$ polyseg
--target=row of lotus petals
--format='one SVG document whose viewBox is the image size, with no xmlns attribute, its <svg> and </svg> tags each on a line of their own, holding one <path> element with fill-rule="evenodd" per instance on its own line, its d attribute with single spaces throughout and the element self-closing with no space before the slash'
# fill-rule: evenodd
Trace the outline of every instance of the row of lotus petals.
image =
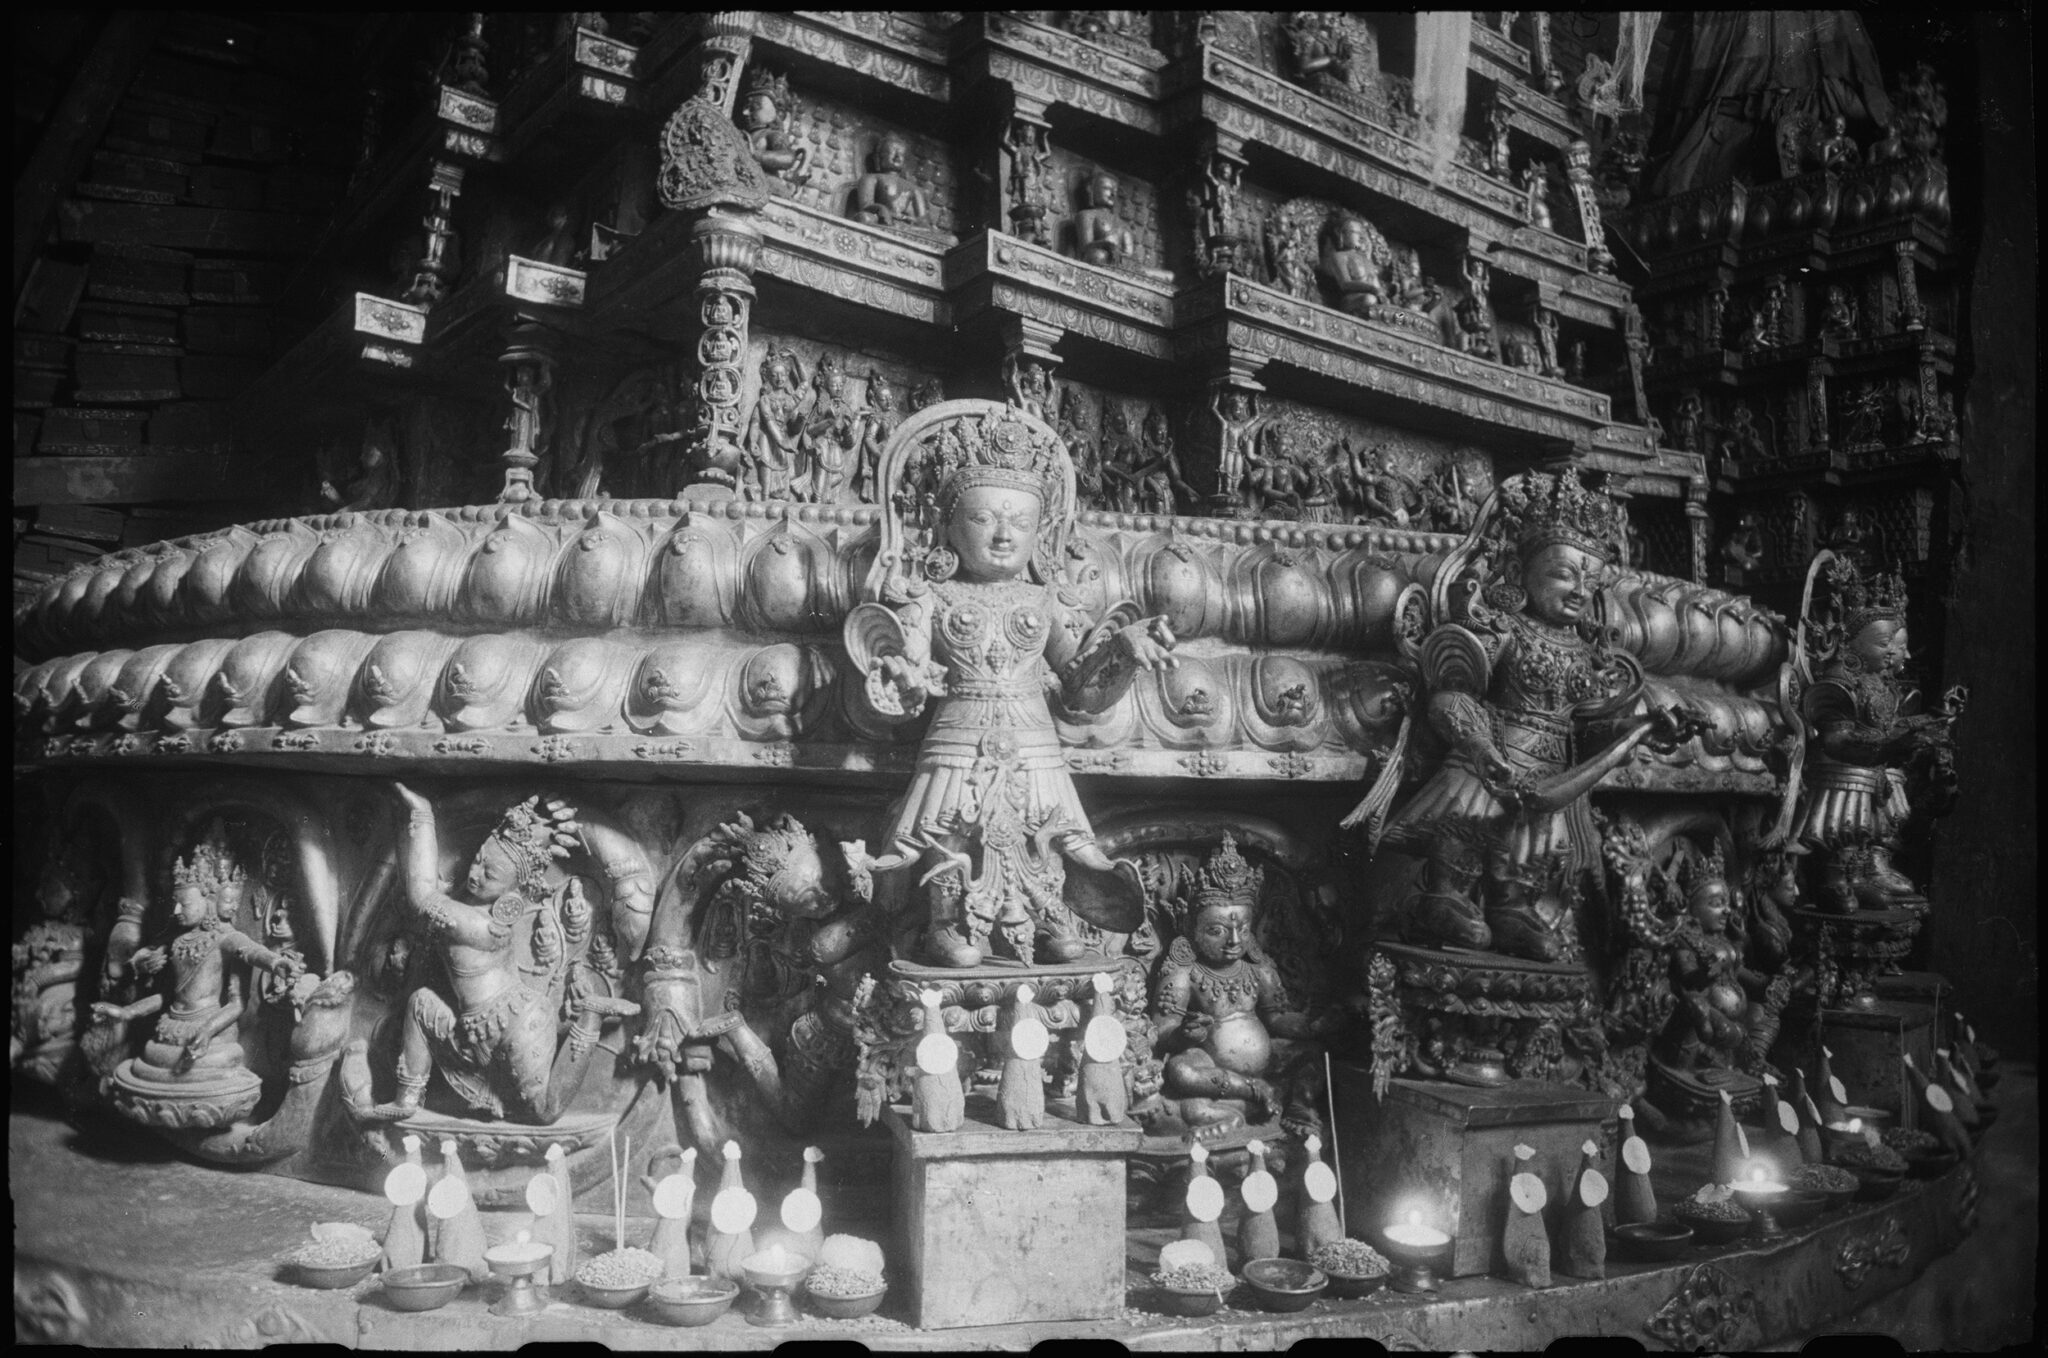
<svg viewBox="0 0 2048 1358">
<path fill-rule="evenodd" d="M 458 637 L 411 629 L 382 635 L 330 629 L 303 638 L 280 632 L 89 653 L 43 662 L 16 677 L 17 720 L 45 732 L 269 727 L 574 732 L 618 730 L 684 735 L 712 732 L 759 740 L 847 736 L 899 740 L 906 730 L 878 721 L 856 700 L 843 654 L 833 645 L 655 638 L 640 634 L 552 639 L 514 632 Z M 1145 679 L 1109 711 L 1067 726 L 1069 740 L 1104 749 L 1136 744 L 1310 750 L 1332 742 L 1354 749 L 1382 747 L 1392 735 L 1408 680 L 1393 663 L 1341 664 L 1289 655 L 1186 656 L 1178 668 Z M 1752 764 L 1779 736 L 1776 706 L 1693 678 L 1651 678 L 1646 698 L 1656 706 L 1687 702 L 1707 714 L 1712 726 L 1700 739 L 1699 753 Z"/>
<path fill-rule="evenodd" d="M 164 640 L 237 628 L 610 628 L 614 627 L 721 628 L 796 635 L 833 633 L 862 591 L 877 545 L 870 506 L 679 506 L 675 501 L 558 503 L 548 515 L 478 509 L 282 521 L 104 558 L 50 584 L 19 621 L 16 644 L 28 655 Z M 1412 600 L 1410 573 L 1450 538 L 1353 528 L 1091 515 L 1072 541 L 1068 574 L 1093 612 L 1125 597 L 1166 616 L 1180 637 L 1218 637 L 1237 644 L 1370 651 L 1391 646 Z M 1648 668 L 1752 683 L 1783 660 L 1785 636 L 1777 620 L 1731 595 L 1654 576 L 1626 576 L 1610 590 L 1609 611 Z"/>
<path fill-rule="evenodd" d="M 1675 196 L 1620 214 L 1619 226 L 1640 251 L 1656 254 L 1722 239 L 1762 239 L 1777 232 L 1856 227 L 1914 213 L 1937 225 L 1946 224 L 1951 211 L 1946 169 L 1927 159 L 1912 159 L 1867 166 L 1844 172 L 1818 172 L 1741 191 L 1731 186 L 1718 186 Z"/>
</svg>

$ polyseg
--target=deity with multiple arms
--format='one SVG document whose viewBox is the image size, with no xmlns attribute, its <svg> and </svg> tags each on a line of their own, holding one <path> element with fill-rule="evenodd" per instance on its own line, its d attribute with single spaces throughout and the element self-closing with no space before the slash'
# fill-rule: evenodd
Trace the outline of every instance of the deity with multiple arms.
<svg viewBox="0 0 2048 1358">
<path fill-rule="evenodd" d="M 1059 574 L 1076 510 L 1074 474 L 1067 452 L 1050 426 L 1024 412 L 987 401 L 950 401 L 906 419 L 884 453 L 881 482 L 914 488 L 885 506 L 882 547 L 867 582 L 868 600 L 849 612 L 843 635 L 872 718 L 904 721 L 934 707 L 910 786 L 897 808 L 881 856 L 865 864 L 874 873 L 925 865 L 919 877 L 930 911 L 925 956 L 942 967 L 976 966 L 997 942 L 1018 960 L 1072 961 L 1088 950 L 1075 916 L 1103 929 L 1128 933 L 1142 918 L 1144 896 L 1133 866 L 1103 854 L 1069 776 L 1047 694 L 1080 713 L 1102 711 L 1126 693 L 1137 671 L 1171 667 L 1174 636 L 1162 617 L 1144 618 L 1127 602 L 1093 625 Z"/>
</svg>

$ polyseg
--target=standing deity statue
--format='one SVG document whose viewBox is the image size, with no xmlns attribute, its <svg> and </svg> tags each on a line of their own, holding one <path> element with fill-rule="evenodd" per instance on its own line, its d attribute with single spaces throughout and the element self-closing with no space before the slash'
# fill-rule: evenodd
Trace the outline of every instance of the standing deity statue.
<svg viewBox="0 0 2048 1358">
<path fill-rule="evenodd" d="M 1497 352 L 1494 334 L 1494 316 L 1489 296 L 1490 269 L 1484 261 L 1469 257 L 1465 264 L 1467 291 L 1456 305 L 1455 312 L 1460 332 L 1459 342 L 1462 351 L 1484 358 L 1493 358 Z"/>
<path fill-rule="evenodd" d="M 864 394 L 865 407 L 858 419 L 857 447 L 859 463 L 855 486 L 857 498 L 866 503 L 878 503 L 880 498 L 878 471 L 881 454 L 899 419 L 895 385 L 879 370 L 870 370 Z"/>
<path fill-rule="evenodd" d="M 1781 830 L 1795 802 L 1799 810 L 1794 838 L 1809 849 L 1818 868 L 1818 908 L 1843 915 L 1859 910 L 1926 909 L 1926 896 L 1893 863 L 1904 823 L 1914 809 L 1910 795 L 1916 782 L 1929 786 L 1940 801 L 1953 784 L 1951 727 L 1962 706 L 1962 691 L 1952 690 L 1935 713 L 1919 712 L 1920 694 L 1902 677 L 1909 658 L 1905 587 L 1899 575 L 1868 572 L 1847 554 L 1824 550 L 1809 569 L 1799 640 L 1791 666 L 1795 684 L 1814 670 L 1797 703 L 1808 746 L 1788 785 Z M 1823 593 L 1819 612 L 1813 606 L 1817 584 Z"/>
<path fill-rule="evenodd" d="M 1349 496 L 1358 509 L 1358 521 L 1371 524 L 1407 527 L 1413 524 L 1422 507 L 1422 489 L 1413 479 L 1395 470 L 1390 463 L 1384 445 L 1370 444 L 1353 447 L 1348 437 L 1340 443 L 1340 460 L 1343 464 Z"/>
<path fill-rule="evenodd" d="M 933 708 L 910 783 L 870 871 L 895 871 L 920 863 L 930 916 L 924 947 L 928 960 L 951 968 L 977 965 L 995 941 L 1020 960 L 1070 961 L 1086 952 L 1075 913 L 1105 929 L 1134 929 L 1144 899 L 1133 867 L 1103 854 L 1070 778 L 1047 696 L 1055 693 L 1070 712 L 1099 712 L 1124 695 L 1138 671 L 1172 667 L 1174 638 L 1163 617 L 1141 618 L 1133 605 L 1120 604 L 1094 626 L 1059 575 L 1076 510 L 1072 465 L 1054 430 L 1029 415 L 991 402 L 957 401 L 935 406 L 904 422 L 883 460 L 883 481 L 926 489 L 885 506 L 882 546 L 867 584 L 869 599 L 848 614 L 844 638 L 869 710 L 883 720 L 905 720 Z"/>
<path fill-rule="evenodd" d="M 409 810 L 399 849 L 405 901 L 440 966 L 440 975 L 407 995 L 402 1022 L 395 1101 L 356 1112 L 367 1121 L 400 1121 L 418 1113 L 430 1078 L 436 1071 L 467 1107 L 492 1117 L 545 1125 L 559 1119 L 583 1072 L 604 1020 L 638 1013 L 638 1006 L 569 976 L 566 989 L 575 1020 L 567 1041 L 557 1045 L 557 1002 L 523 975 L 515 947 L 515 928 L 535 913 L 555 952 L 589 937 L 592 909 L 575 877 L 556 895 L 547 882 L 552 867 L 583 844 L 570 808 L 533 797 L 508 810 L 478 848 L 463 879 L 463 900 L 440 887 L 440 841 L 433 804 L 400 783 L 393 786 Z"/>
<path fill-rule="evenodd" d="M 810 181 L 809 151 L 790 134 L 789 125 L 794 108 L 786 78 L 757 65 L 750 67 L 736 122 L 747 137 L 754 156 L 764 173 L 783 191 L 788 187 L 802 187 Z"/>
<path fill-rule="evenodd" d="M 869 172 L 856 183 L 853 193 L 853 217 L 871 224 L 887 228 L 919 228 L 929 226 L 932 207 L 925 192 L 907 172 L 910 158 L 910 143 L 901 134 L 890 132 L 884 134 L 871 155 Z"/>
<path fill-rule="evenodd" d="M 744 447 L 745 461 L 742 484 L 748 499 L 779 500 L 791 498 L 800 483 L 808 483 L 808 468 L 801 463 L 807 414 L 802 388 L 806 377 L 799 357 L 788 348 L 771 346 L 761 361 L 761 387 Z"/>
<path fill-rule="evenodd" d="M 1104 508 L 1104 471 L 1097 437 L 1086 429 L 1087 416 L 1082 395 L 1076 386 L 1069 384 L 1061 390 L 1056 430 L 1069 451 L 1075 470 L 1078 501 L 1082 507 Z"/>
<path fill-rule="evenodd" d="M 92 1006 L 95 1024 L 123 1024 L 152 1015 L 159 1016 L 139 1056 L 123 1061 L 113 1077 L 116 1104 L 143 1121 L 162 1121 L 167 1105 L 205 1105 L 209 1125 L 223 1125 L 253 1109 L 262 1091 L 261 1080 L 247 1065 L 237 1030 L 245 1009 L 245 968 L 272 972 L 288 982 L 300 979 L 304 966 L 294 955 L 271 952 L 232 926 L 247 887 L 247 874 L 236 862 L 224 828 L 217 822 L 188 858 L 179 859 L 173 869 L 172 919 L 178 931 L 167 944 L 138 949 L 131 962 L 146 985 L 162 979 L 163 988 L 125 1005 L 102 1002 Z M 172 1118 L 173 1124 L 197 1125 L 196 1121 Z"/>
<path fill-rule="evenodd" d="M 848 390 L 843 362 L 830 350 L 821 357 L 814 374 L 812 399 L 805 423 L 802 444 L 808 458 L 810 474 L 807 485 L 797 486 L 798 497 L 826 505 L 839 500 L 850 478 L 860 441 L 861 414 L 856 410 Z"/>
<path fill-rule="evenodd" d="M 1167 1053 L 1163 1082 L 1168 1109 L 1190 1128 L 1213 1131 L 1269 1120 L 1283 1112 L 1278 1081 L 1304 1053 L 1302 1042 L 1317 1031 L 1309 1016 L 1294 1009 L 1276 965 L 1255 945 L 1253 931 L 1261 901 L 1263 870 L 1248 863 L 1228 835 L 1195 874 L 1180 935 L 1173 940 L 1153 986 L 1151 1008 L 1156 1050 Z"/>
<path fill-rule="evenodd" d="M 1221 387 L 1212 397 L 1212 409 L 1221 426 L 1219 466 L 1217 485 L 1220 493 L 1242 506 L 1245 502 L 1248 468 L 1261 431 L 1269 418 L 1258 412 L 1256 394 L 1238 387 Z"/>
<path fill-rule="evenodd" d="M 1138 512 L 1170 516 L 1180 511 L 1177 495 L 1192 505 L 1199 497 L 1185 479 L 1164 410 L 1153 405 L 1144 419 L 1138 445 L 1138 463 L 1126 474 L 1132 479 Z"/>
<path fill-rule="evenodd" d="M 1436 622 L 1420 649 L 1429 723 L 1451 749 L 1442 766 L 1387 826 L 1385 845 L 1425 860 L 1420 880 L 1405 905 L 1401 936 L 1410 943 L 1494 951 L 1538 961 L 1572 961 L 1580 954 L 1571 913 L 1579 879 L 1595 862 L 1588 793 L 1646 741 L 1670 750 L 1701 729 L 1699 714 L 1679 710 L 1642 712 L 1643 670 L 1632 656 L 1612 648 L 1598 620 L 1598 599 L 1609 569 L 1621 556 L 1626 532 L 1618 505 L 1569 470 L 1556 474 L 1530 472 L 1504 482 L 1481 514 L 1480 523 L 1440 570 L 1432 604 Z"/>
</svg>

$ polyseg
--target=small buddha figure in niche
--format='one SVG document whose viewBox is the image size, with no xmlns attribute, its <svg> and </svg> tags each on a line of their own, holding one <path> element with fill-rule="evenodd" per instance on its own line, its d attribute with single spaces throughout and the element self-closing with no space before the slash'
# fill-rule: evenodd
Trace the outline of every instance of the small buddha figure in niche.
<svg viewBox="0 0 2048 1358">
<path fill-rule="evenodd" d="M 788 124 L 793 108 L 786 78 L 756 66 L 750 69 L 736 124 L 747 137 L 756 162 L 770 179 L 791 187 L 801 187 L 809 182 L 809 151 L 789 133 Z"/>
<path fill-rule="evenodd" d="M 1350 213 L 1343 213 L 1336 218 L 1326 236 L 1323 255 L 1323 273 L 1328 284 L 1337 294 L 1339 308 L 1363 316 L 1386 301 L 1384 272 L 1388 262 L 1388 252 L 1384 241 L 1368 222 Z"/>
<path fill-rule="evenodd" d="M 1858 144 L 1847 134 L 1846 117 L 1836 114 L 1826 125 L 1825 134 L 1818 138 L 1813 157 L 1818 168 L 1837 170 L 1853 168 L 1862 160 Z"/>
<path fill-rule="evenodd" d="M 858 181 L 854 190 L 854 215 L 857 219 L 886 228 L 923 228 L 930 224 L 930 203 L 925 193 L 909 175 L 910 146 L 906 137 L 894 132 L 883 134 L 870 159 L 870 172 Z"/>
<path fill-rule="evenodd" d="M 1097 170 L 1084 183 L 1084 207 L 1076 216 L 1074 226 L 1078 257 L 1086 262 L 1107 267 L 1129 267 L 1135 265 L 1135 249 L 1132 235 L 1116 213 L 1121 187 L 1115 177 Z"/>
<path fill-rule="evenodd" d="M 1265 873 L 1244 859 L 1228 835 L 1199 868 L 1190 896 L 1183 935 L 1173 941 L 1153 987 L 1151 1010 L 1156 1035 L 1155 1050 L 1168 1053 L 1163 1084 L 1168 1110 L 1192 1128 L 1222 1130 L 1247 1122 L 1266 1122 L 1282 1113 L 1280 1087 L 1304 1040 L 1317 1035 L 1317 1025 L 1292 1006 L 1278 970 L 1255 944 L 1253 934 Z"/>
<path fill-rule="evenodd" d="M 1869 164 L 1888 163 L 1906 158 L 1908 151 L 1895 119 L 1881 124 L 1881 137 L 1868 149 L 1867 158 Z"/>
<path fill-rule="evenodd" d="M 169 1086 L 203 1086 L 228 1100 L 258 1088 L 261 1082 L 247 1067 L 236 1029 L 245 1009 L 243 975 L 236 963 L 295 981 L 304 969 L 297 957 L 268 950 L 232 926 L 247 887 L 247 875 L 235 860 L 223 827 L 217 822 L 204 840 L 173 868 L 172 918 L 178 932 L 166 946 L 140 948 L 131 959 L 137 975 L 150 984 L 169 970 L 165 987 L 124 1006 L 101 1002 L 92 1006 L 95 1023 L 107 1024 L 160 1015 L 140 1056 L 122 1064 L 117 1082 L 138 1091 Z"/>
</svg>

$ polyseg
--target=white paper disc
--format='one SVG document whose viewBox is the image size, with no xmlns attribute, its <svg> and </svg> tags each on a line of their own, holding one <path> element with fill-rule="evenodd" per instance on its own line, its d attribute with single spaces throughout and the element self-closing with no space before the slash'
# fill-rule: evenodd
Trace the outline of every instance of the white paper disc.
<svg viewBox="0 0 2048 1358">
<path fill-rule="evenodd" d="M 951 1036 L 935 1033 L 926 1036 L 919 1041 L 916 1050 L 916 1059 L 919 1069 L 926 1074 L 937 1075 L 955 1069 L 957 1062 L 957 1045 Z"/>
<path fill-rule="evenodd" d="M 1266 1171 L 1258 1171 L 1246 1176 L 1241 1186 L 1241 1195 L 1248 1210 L 1257 1213 L 1271 1211 L 1278 1202 L 1278 1185 L 1273 1175 Z"/>
<path fill-rule="evenodd" d="M 407 1162 L 394 1167 L 386 1177 L 384 1188 L 385 1197 L 396 1206 L 407 1207 L 417 1204 L 425 1196 L 427 1189 L 426 1173 L 423 1165 Z"/>
<path fill-rule="evenodd" d="M 537 1217 L 546 1217 L 554 1213 L 559 1205 L 560 1185 L 552 1174 L 542 1173 L 534 1176 L 528 1183 L 525 1196 L 529 1210 Z"/>
<path fill-rule="evenodd" d="M 1213 1222 L 1219 1218 L 1224 1208 L 1224 1194 L 1221 1184 L 1212 1177 L 1205 1175 L 1190 1182 L 1186 1195 L 1186 1207 L 1191 1217 L 1200 1222 Z"/>
<path fill-rule="evenodd" d="M 1608 1198 L 1609 1186 L 1603 1174 L 1595 1169 L 1587 1169 L 1581 1176 L 1579 1188 L 1582 1200 L 1586 1206 L 1596 1207 L 1602 1204 Z"/>
<path fill-rule="evenodd" d="M 1950 1082 L 1960 1091 L 1968 1093 L 1968 1084 L 1960 1069 L 1952 1065 L 1950 1069 Z"/>
<path fill-rule="evenodd" d="M 1525 1212 L 1534 1213 L 1542 1210 L 1547 1202 L 1547 1191 L 1540 1178 L 1532 1173 L 1524 1172 L 1513 1175 L 1510 1184 L 1511 1199 L 1518 1208 Z"/>
<path fill-rule="evenodd" d="M 429 1210 L 435 1217 L 445 1220 L 453 1218 L 470 1205 L 471 1197 L 465 1182 L 453 1178 L 445 1177 L 433 1186 L 427 1200 Z"/>
<path fill-rule="evenodd" d="M 1954 1102 L 1946 1090 L 1931 1084 L 1926 1087 L 1926 1100 L 1930 1106 L 1942 1113 L 1950 1113 L 1954 1111 Z"/>
<path fill-rule="evenodd" d="M 1790 1104 L 1783 1101 L 1777 1101 L 1778 1120 L 1783 1131 L 1788 1134 L 1796 1135 L 1799 1129 L 1798 1117 Z"/>
<path fill-rule="evenodd" d="M 1651 1166 L 1651 1157 L 1646 1142 L 1639 1136 L 1630 1136 L 1625 1142 L 1622 1149 L 1622 1159 L 1627 1168 L 1636 1174 L 1649 1174 Z"/>
<path fill-rule="evenodd" d="M 1304 1189 L 1313 1202 L 1324 1203 L 1332 1201 L 1336 1194 L 1337 1182 L 1335 1173 L 1329 1165 L 1319 1161 L 1310 1164 L 1304 1172 Z"/>
<path fill-rule="evenodd" d="M 1846 1105 L 1848 1101 L 1847 1089 L 1840 1078 L 1831 1074 L 1829 1078 L 1829 1085 L 1831 1093 L 1836 1102 Z"/>
<path fill-rule="evenodd" d="M 781 1208 L 781 1222 L 790 1232 L 807 1233 L 818 1227 L 822 1219 L 822 1206 L 817 1193 L 805 1188 L 797 1188 L 786 1195 Z"/>
<path fill-rule="evenodd" d="M 743 1189 L 727 1189 L 719 1192 L 714 1198 L 711 1209 L 711 1222 L 714 1229 L 725 1234 L 738 1234 L 751 1228 L 758 1210 L 754 1195 Z"/>
<path fill-rule="evenodd" d="M 694 1185 L 687 1176 L 680 1174 L 671 1174 L 658 1183 L 652 1195 L 652 1205 L 659 1216 L 671 1220 L 684 1217 L 689 1214 L 694 1196 Z"/>
<path fill-rule="evenodd" d="M 1181 1239 L 1170 1242 L 1161 1248 L 1159 1259 L 1160 1271 L 1166 1271 L 1189 1267 L 1214 1267 L 1217 1262 L 1213 1249 L 1204 1241 L 1191 1239 Z"/>
<path fill-rule="evenodd" d="M 1105 1015 L 1092 1018 L 1086 1026 L 1083 1042 L 1084 1052 L 1088 1059 L 1102 1063 L 1114 1062 L 1121 1058 L 1127 1046 L 1127 1033 L 1122 1024 L 1114 1018 Z"/>
<path fill-rule="evenodd" d="M 1016 1057 L 1027 1060 L 1035 1060 L 1043 1057 L 1049 1047 L 1049 1035 L 1043 1023 L 1034 1018 L 1025 1018 L 1011 1028 L 1010 1049 Z"/>
</svg>

